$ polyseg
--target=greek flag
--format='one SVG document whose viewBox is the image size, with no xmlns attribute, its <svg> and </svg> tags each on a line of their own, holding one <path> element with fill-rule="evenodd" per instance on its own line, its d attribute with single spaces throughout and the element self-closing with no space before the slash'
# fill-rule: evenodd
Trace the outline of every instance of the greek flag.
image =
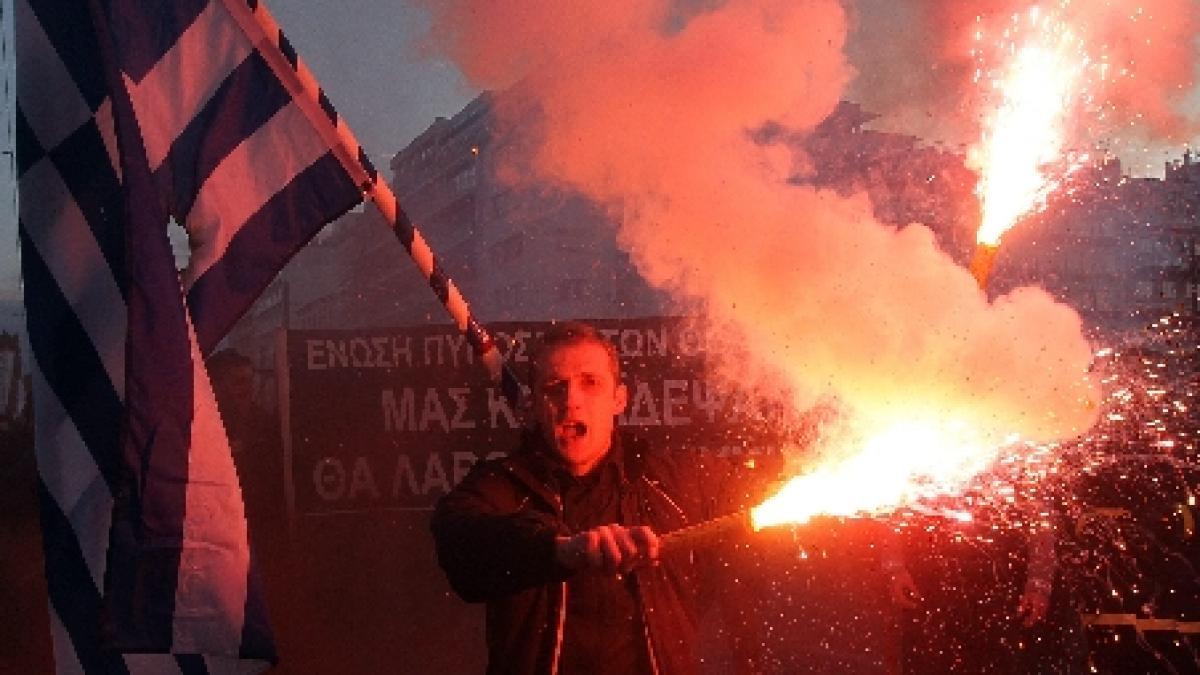
<svg viewBox="0 0 1200 675">
<path fill-rule="evenodd" d="M 357 204 L 376 174 L 261 3 L 250 0 L 14 0 L 18 92 L 16 113 L 22 262 L 28 330 L 33 353 L 38 479 L 56 666 L 59 673 L 254 673 L 276 657 L 250 558 L 242 498 L 226 436 L 202 360 L 290 257 L 326 223 Z M 167 232 L 172 218 L 186 230 L 192 251 L 187 268 L 177 272 Z"/>
</svg>

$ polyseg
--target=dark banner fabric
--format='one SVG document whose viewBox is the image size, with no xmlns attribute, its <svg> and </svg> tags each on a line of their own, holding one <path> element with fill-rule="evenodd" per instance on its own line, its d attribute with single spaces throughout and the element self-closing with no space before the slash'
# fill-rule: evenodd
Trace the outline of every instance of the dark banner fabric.
<svg viewBox="0 0 1200 675">
<path fill-rule="evenodd" d="M 355 331 L 292 331 L 287 336 L 288 408 L 293 514 L 301 516 L 393 510 L 427 510 L 461 478 L 475 461 L 513 448 L 525 416 L 490 383 L 465 338 L 451 328 L 422 327 Z M 618 349 L 630 402 L 618 425 L 660 447 L 699 449 L 718 453 L 760 451 L 732 421 L 733 397 L 722 393 L 706 379 L 703 368 L 704 336 L 677 317 L 594 322 Z M 508 359 L 524 380 L 531 352 L 548 323 L 512 323 L 493 326 Z"/>
</svg>

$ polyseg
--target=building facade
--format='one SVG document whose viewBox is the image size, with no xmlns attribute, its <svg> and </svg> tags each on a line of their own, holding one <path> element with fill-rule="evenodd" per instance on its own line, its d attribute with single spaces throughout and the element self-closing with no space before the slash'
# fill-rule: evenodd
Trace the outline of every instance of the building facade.
<svg viewBox="0 0 1200 675">
<path fill-rule="evenodd" d="M 988 289 L 994 297 L 1021 285 L 1038 285 L 1079 312 L 1089 333 L 1102 336 L 1147 326 L 1163 316 L 1175 314 L 1195 322 L 1200 315 L 1196 291 L 1200 283 L 1200 161 L 1188 150 L 1180 159 L 1166 164 L 1163 178 L 1135 178 L 1125 175 L 1119 159 L 1106 156 L 1073 174 L 1050 198 L 1044 210 L 1025 218 L 1004 237 Z M 974 250 L 974 234 L 980 220 L 980 205 L 974 189 L 979 176 L 965 165 L 965 152 L 923 144 L 915 137 L 868 129 L 875 116 L 846 101 L 810 135 L 793 139 L 812 161 L 813 172 L 792 181 L 845 192 L 866 192 L 880 222 L 898 227 L 917 222 L 932 229 L 941 248 L 966 267 Z"/>
<path fill-rule="evenodd" d="M 998 292 L 1026 282 L 1039 285 L 1079 311 L 1087 327 L 1100 336 L 1148 326 L 1163 316 L 1175 314 L 1195 321 L 1197 314 L 1198 251 L 1200 227 L 1200 172 L 1189 151 L 1182 161 L 1168 166 L 1163 178 L 1135 178 L 1124 175 L 1119 159 L 1107 157 L 1075 174 L 1066 186 L 1050 199 L 1045 211 L 1020 224 L 1005 236 L 996 266 L 995 287 Z"/>
<path fill-rule="evenodd" d="M 545 184 L 503 180 L 500 160 L 520 137 L 501 133 L 497 109 L 514 101 L 486 91 L 452 117 L 438 119 L 391 159 L 392 185 L 404 210 L 429 242 L 442 265 L 482 321 L 614 318 L 655 315 L 670 311 L 669 299 L 640 278 L 627 254 L 616 245 L 619 217 L 577 193 Z M 1119 161 L 1110 157 L 1075 173 L 1042 212 L 1027 218 L 1005 236 L 989 290 L 995 295 L 1025 284 L 1039 285 L 1079 311 L 1088 329 L 1100 333 L 1144 326 L 1165 313 L 1197 316 L 1200 163 L 1189 152 L 1167 166 L 1163 179 L 1125 177 Z M 348 214 L 325 230 L 289 264 L 230 339 L 267 369 L 273 361 L 273 332 L 280 328 L 357 328 L 447 323 L 447 315 L 373 205 Z M 942 248 L 965 266 L 971 257 L 979 215 L 975 173 L 965 166 L 964 151 L 923 144 L 915 137 L 868 129 L 873 116 L 852 103 L 843 103 L 814 133 L 783 138 L 812 159 L 812 171 L 791 181 L 841 192 L 866 191 L 881 222 L 897 226 L 918 222 L 930 227 Z M 764 142 L 778 142 L 787 130 L 765 128 L 758 133 Z"/>
<path fill-rule="evenodd" d="M 575 318 L 619 318 L 661 313 L 663 298 L 640 279 L 627 255 L 616 246 L 616 223 L 603 209 L 577 193 L 544 185 L 513 185 L 499 177 L 498 157 L 509 140 L 498 134 L 493 93 L 483 93 L 451 118 L 439 118 L 391 160 L 392 186 L 403 209 L 429 243 L 440 263 L 483 322 Z M 449 317 L 372 205 L 341 218 L 295 258 L 276 283 L 286 285 L 289 309 L 288 326 L 299 328 L 351 328 L 446 323 Z"/>
</svg>

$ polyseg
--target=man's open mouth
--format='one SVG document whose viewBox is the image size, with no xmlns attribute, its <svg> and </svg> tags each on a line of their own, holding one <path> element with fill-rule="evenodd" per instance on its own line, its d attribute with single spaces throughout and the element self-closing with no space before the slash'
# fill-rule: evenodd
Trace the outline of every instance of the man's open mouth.
<svg viewBox="0 0 1200 675">
<path fill-rule="evenodd" d="M 563 435 L 570 437 L 581 437 L 587 434 L 588 428 L 587 424 L 581 421 L 571 421 L 559 425 Z"/>
</svg>

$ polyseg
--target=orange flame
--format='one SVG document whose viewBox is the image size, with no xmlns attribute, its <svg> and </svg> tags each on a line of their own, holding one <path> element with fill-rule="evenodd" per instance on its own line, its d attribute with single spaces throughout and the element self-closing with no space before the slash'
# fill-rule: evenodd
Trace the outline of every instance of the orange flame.
<svg viewBox="0 0 1200 675">
<path fill-rule="evenodd" d="M 1060 184 L 1062 176 L 1078 168 L 1086 158 L 1077 158 L 1055 176 L 1050 168 L 1061 161 L 1070 113 L 1085 93 L 1084 84 L 1090 63 L 1081 40 L 1067 27 L 1034 7 L 1023 17 L 1017 14 L 1004 34 L 1002 46 L 1008 57 L 999 74 L 989 76 L 994 90 L 1002 97 L 1000 104 L 986 121 L 984 138 L 972 151 L 971 160 L 981 171 L 977 191 L 981 200 L 983 213 L 976 241 L 982 245 L 997 246 L 1001 238 L 1022 216 L 1044 205 L 1048 195 Z M 1024 30 L 1033 31 L 1032 38 L 1018 47 L 1012 40 Z M 981 67 L 976 73 L 976 80 L 986 77 Z M 976 33 L 976 40 L 984 38 L 981 30 Z"/>
<path fill-rule="evenodd" d="M 1017 439 L 988 439 L 968 424 L 934 419 L 897 422 L 871 437 L 860 447 L 839 458 L 832 458 L 808 473 L 795 477 L 773 496 L 750 511 L 754 529 L 784 524 L 801 524 L 818 515 L 847 516 L 867 516 L 885 513 L 934 495 L 956 493 L 973 478 L 993 463 L 1006 443 Z"/>
</svg>

